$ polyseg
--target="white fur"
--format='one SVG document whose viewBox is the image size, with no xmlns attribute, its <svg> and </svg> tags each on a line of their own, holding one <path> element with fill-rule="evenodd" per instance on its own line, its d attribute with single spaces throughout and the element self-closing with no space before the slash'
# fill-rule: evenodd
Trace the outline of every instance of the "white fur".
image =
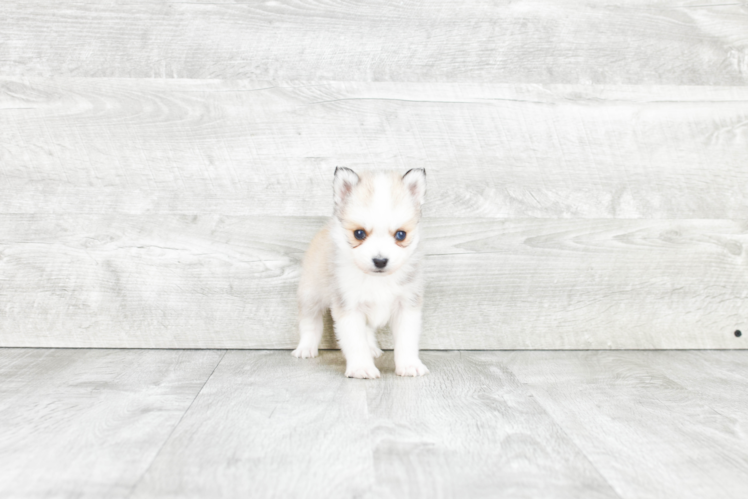
<svg viewBox="0 0 748 500">
<path fill-rule="evenodd" d="M 335 324 L 335 333 L 346 360 L 346 376 L 357 378 L 376 378 L 381 375 L 373 362 L 382 352 L 377 344 L 375 331 L 389 323 L 394 337 L 396 374 L 404 376 L 420 376 L 429 372 L 419 359 L 418 347 L 421 325 L 422 281 L 419 226 L 420 210 L 425 195 L 425 171 L 418 169 L 410 171 L 403 177 L 391 172 L 369 172 L 359 175 L 348 169 L 337 169 L 333 184 L 335 213 L 327 225 L 314 237 L 304 258 L 302 276 L 298 291 L 300 343 L 292 355 L 302 358 L 316 357 L 322 334 L 322 315 L 330 308 Z M 351 236 L 355 228 L 365 229 L 367 236 L 362 243 Z M 398 243 L 393 235 L 407 226 L 408 240 Z M 374 258 L 388 260 L 384 269 L 377 269 Z"/>
</svg>

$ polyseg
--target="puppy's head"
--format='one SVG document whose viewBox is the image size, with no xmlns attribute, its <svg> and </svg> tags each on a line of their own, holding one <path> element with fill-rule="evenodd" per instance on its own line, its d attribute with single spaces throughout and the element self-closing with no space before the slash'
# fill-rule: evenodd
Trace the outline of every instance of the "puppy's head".
<svg viewBox="0 0 748 500">
<path fill-rule="evenodd" d="M 426 178 L 425 169 L 412 169 L 402 176 L 394 172 L 366 172 L 359 175 L 347 168 L 335 169 L 334 186 L 335 217 L 340 221 L 339 245 L 346 252 L 350 252 L 353 261 L 364 272 L 375 275 L 388 275 L 398 270 L 414 252 L 419 240 L 419 223 L 422 204 L 425 196 Z"/>
</svg>

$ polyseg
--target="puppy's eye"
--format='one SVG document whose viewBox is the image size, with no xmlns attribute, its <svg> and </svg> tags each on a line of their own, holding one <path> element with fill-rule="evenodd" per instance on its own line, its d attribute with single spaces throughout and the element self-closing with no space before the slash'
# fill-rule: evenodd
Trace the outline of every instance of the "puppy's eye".
<svg viewBox="0 0 748 500">
<path fill-rule="evenodd" d="M 403 241 L 406 237 L 406 232 L 401 230 L 395 233 L 395 239 L 398 241 Z"/>
<path fill-rule="evenodd" d="M 366 237 L 366 233 L 365 231 L 361 229 L 358 229 L 353 232 L 354 236 L 357 240 L 364 240 Z"/>
</svg>

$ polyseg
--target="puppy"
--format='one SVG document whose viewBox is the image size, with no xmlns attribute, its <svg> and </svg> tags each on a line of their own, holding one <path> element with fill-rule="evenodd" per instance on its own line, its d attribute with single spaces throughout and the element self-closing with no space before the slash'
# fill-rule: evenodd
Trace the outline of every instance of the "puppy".
<svg viewBox="0 0 748 500">
<path fill-rule="evenodd" d="M 323 330 L 323 313 L 330 308 L 334 323 L 335 334 L 346 360 L 345 376 L 355 378 L 377 378 L 381 375 L 373 360 L 382 354 L 375 336 L 376 330 L 389 322 L 394 338 L 394 355 L 397 375 L 420 377 L 429 371 L 419 358 L 419 344 L 423 287 L 422 280 L 419 222 L 425 195 L 426 177 L 424 169 L 412 169 L 402 176 L 393 172 L 369 172 L 358 174 L 347 168 L 336 168 L 333 182 L 334 214 L 327 225 L 314 237 L 304 257 L 302 275 L 298 291 L 300 343 L 292 355 L 301 358 L 316 357 Z"/>
</svg>

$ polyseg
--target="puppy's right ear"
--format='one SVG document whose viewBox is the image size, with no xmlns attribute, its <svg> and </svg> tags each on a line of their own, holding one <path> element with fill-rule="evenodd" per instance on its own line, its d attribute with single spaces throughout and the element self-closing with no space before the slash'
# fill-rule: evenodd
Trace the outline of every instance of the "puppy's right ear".
<svg viewBox="0 0 748 500">
<path fill-rule="evenodd" d="M 342 207 L 354 188 L 359 183 L 359 176 L 351 169 L 343 167 L 336 167 L 333 184 L 334 198 L 336 211 L 341 207 Z"/>
<path fill-rule="evenodd" d="M 402 179 L 406 187 L 414 199 L 418 202 L 419 206 L 424 203 L 426 187 L 426 171 L 422 168 L 413 168 L 404 174 Z"/>
</svg>

